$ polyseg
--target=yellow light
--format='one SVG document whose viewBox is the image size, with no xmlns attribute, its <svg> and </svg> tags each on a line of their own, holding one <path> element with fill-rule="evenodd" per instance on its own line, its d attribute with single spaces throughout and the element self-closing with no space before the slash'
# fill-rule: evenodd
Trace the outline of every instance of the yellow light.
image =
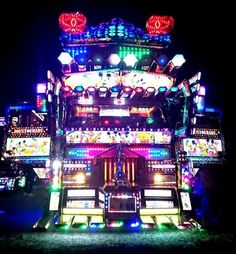
<svg viewBox="0 0 236 254">
<path fill-rule="evenodd" d="M 74 215 L 103 215 L 104 212 L 102 208 L 90 208 L 92 209 L 88 208 L 63 208 L 63 214 Z"/>
<path fill-rule="evenodd" d="M 103 216 L 91 216 L 90 223 L 100 223 L 100 224 L 104 223 Z"/>
<path fill-rule="evenodd" d="M 88 217 L 85 215 L 77 215 L 74 217 L 73 224 L 83 224 L 81 223 L 87 224 L 88 222 Z"/>
<path fill-rule="evenodd" d="M 84 184 L 86 182 L 86 178 L 85 173 L 78 173 L 76 176 L 76 182 L 79 184 Z"/>
<path fill-rule="evenodd" d="M 136 181 L 135 180 L 134 171 L 135 170 L 134 165 L 134 164 L 133 160 L 131 165 L 132 171 L 132 182 Z"/>
<path fill-rule="evenodd" d="M 177 215 L 159 215 L 155 216 L 155 218 L 156 224 L 160 224 L 159 225 L 163 223 L 166 224 L 173 224 L 177 226 L 178 226 L 179 222 L 179 216 Z"/>
<path fill-rule="evenodd" d="M 107 162 L 105 159 L 104 164 L 104 180 L 106 184 L 107 181 Z"/>
<path fill-rule="evenodd" d="M 154 183 L 158 183 L 163 182 L 163 178 L 162 174 L 158 173 L 155 173 L 154 176 Z"/>
<path fill-rule="evenodd" d="M 152 217 L 150 216 L 140 216 L 142 223 L 147 224 L 155 224 L 155 223 Z"/>
</svg>

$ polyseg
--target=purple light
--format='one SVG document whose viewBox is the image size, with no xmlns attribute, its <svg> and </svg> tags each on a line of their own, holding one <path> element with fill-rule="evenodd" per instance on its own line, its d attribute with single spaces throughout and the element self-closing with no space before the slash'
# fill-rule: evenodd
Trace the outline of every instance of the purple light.
<svg viewBox="0 0 236 254">
<path fill-rule="evenodd" d="M 99 154 L 109 149 L 107 148 L 102 147 L 94 148 L 88 148 L 83 147 L 79 148 L 68 148 L 66 152 L 69 159 L 92 159 Z"/>
<path fill-rule="evenodd" d="M 205 86 L 200 86 L 198 93 L 198 95 L 203 96 L 207 95 L 206 94 L 206 90 Z"/>
</svg>

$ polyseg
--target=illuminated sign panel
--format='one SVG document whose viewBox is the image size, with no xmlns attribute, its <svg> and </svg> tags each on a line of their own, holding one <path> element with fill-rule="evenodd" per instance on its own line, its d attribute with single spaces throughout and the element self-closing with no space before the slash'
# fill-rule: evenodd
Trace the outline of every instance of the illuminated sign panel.
<svg viewBox="0 0 236 254">
<path fill-rule="evenodd" d="M 96 88 L 98 88 L 101 86 L 105 86 L 109 88 L 110 88 L 119 84 L 120 84 L 120 76 L 119 71 L 92 71 L 94 72 L 76 73 L 72 73 L 65 81 L 65 86 L 69 86 L 73 89 L 79 84 L 83 84 L 83 88 L 86 89 L 90 86 L 92 86 Z"/>
<path fill-rule="evenodd" d="M 66 142 L 70 144 L 93 143 L 102 143 L 115 144 L 119 143 L 128 144 L 171 144 L 171 132 L 167 131 L 158 131 L 154 132 L 150 131 L 127 131 L 124 130 L 120 131 L 66 131 Z"/>
<path fill-rule="evenodd" d="M 198 128 L 194 128 L 191 130 L 191 134 L 196 135 L 212 136 L 220 136 L 221 133 L 219 129 L 212 129 Z"/>
<path fill-rule="evenodd" d="M 145 197 L 172 197 L 172 191 L 169 189 L 164 190 L 164 189 L 162 190 L 158 189 L 160 190 L 156 189 L 145 189 L 144 192 Z"/>
<path fill-rule="evenodd" d="M 71 73 L 69 77 L 65 81 L 65 86 L 69 86 L 73 89 L 79 84 L 83 84 L 83 88 L 86 89 L 91 85 L 97 89 L 102 86 L 109 88 L 122 84 L 123 86 L 127 86 L 132 88 L 141 87 L 145 89 L 149 87 L 153 87 L 157 90 L 160 87 L 165 87 L 169 89 L 173 86 L 174 78 L 165 74 L 157 74 L 149 73 L 141 71 L 124 71 L 121 76 L 120 70 L 107 70 L 103 71 L 98 71 L 78 73 Z"/>
<path fill-rule="evenodd" d="M 69 208 L 95 208 L 95 201 L 91 200 L 68 200 L 66 203 L 66 207 Z"/>
<path fill-rule="evenodd" d="M 67 197 L 95 197 L 95 189 L 69 189 L 67 192 Z"/>
<path fill-rule="evenodd" d="M 10 134 L 12 138 L 16 138 L 16 137 L 20 138 L 25 137 L 38 137 L 42 136 L 44 137 L 48 136 L 48 132 L 46 127 L 16 127 L 11 129 L 11 133 Z"/>
<path fill-rule="evenodd" d="M 146 208 L 174 208 L 174 203 L 173 201 L 165 200 L 147 200 L 146 203 Z"/>
<path fill-rule="evenodd" d="M 192 209 L 189 193 L 187 192 L 180 192 L 180 196 L 183 209 L 183 210 L 187 210 L 188 211 L 192 210 Z"/>
<path fill-rule="evenodd" d="M 50 150 L 50 137 L 44 137 L 42 138 L 8 138 L 7 141 L 6 149 L 12 157 L 29 156 L 49 156 Z"/>
<path fill-rule="evenodd" d="M 189 156 L 195 156 L 212 157 L 216 157 L 218 156 L 218 152 L 222 152 L 222 144 L 221 140 L 209 139 L 194 139 L 191 138 L 187 139 L 183 139 L 184 149 L 187 153 L 186 155 Z"/>
<path fill-rule="evenodd" d="M 129 109 L 116 109 L 112 108 L 110 109 L 101 109 L 99 113 L 99 116 L 116 116 L 120 117 L 125 116 L 130 116 L 130 114 Z"/>
<path fill-rule="evenodd" d="M 130 86 L 133 88 L 137 87 L 141 87 L 145 89 L 149 88 L 147 87 L 152 87 L 156 88 L 157 91 L 159 87 L 165 87 L 168 89 L 170 89 L 172 87 L 174 79 L 173 78 L 173 77 L 163 74 L 156 74 L 138 71 L 131 71 L 133 72 L 128 72 L 128 73 L 122 76 L 122 78 L 121 83 L 125 86 Z"/>
<path fill-rule="evenodd" d="M 52 211 L 57 211 L 59 207 L 60 193 L 61 192 L 51 192 L 50 201 L 49 210 Z"/>
</svg>

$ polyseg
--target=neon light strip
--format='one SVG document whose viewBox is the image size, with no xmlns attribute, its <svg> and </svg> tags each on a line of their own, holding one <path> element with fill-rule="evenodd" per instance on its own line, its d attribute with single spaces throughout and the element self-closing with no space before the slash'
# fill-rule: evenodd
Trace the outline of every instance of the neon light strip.
<svg viewBox="0 0 236 254">
<path fill-rule="evenodd" d="M 93 208 L 89 209 L 83 208 L 85 209 L 81 208 L 63 208 L 62 214 L 72 214 L 89 215 L 103 215 L 103 209 L 99 208 Z"/>
<path fill-rule="evenodd" d="M 105 160 L 104 163 L 104 181 L 106 184 L 107 180 L 107 160 Z"/>
<path fill-rule="evenodd" d="M 132 181 L 133 183 L 135 179 L 134 170 L 134 161 L 132 161 Z"/>
<path fill-rule="evenodd" d="M 127 165 L 127 180 L 130 181 L 130 163 L 128 160 Z"/>
<path fill-rule="evenodd" d="M 144 196 L 147 197 L 172 197 L 172 193 L 171 189 L 145 189 L 144 192 Z"/>
<path fill-rule="evenodd" d="M 116 173 L 117 167 L 116 168 L 116 163 L 114 163 L 114 175 Z"/>
<path fill-rule="evenodd" d="M 108 178 L 110 183 L 112 180 L 112 161 L 113 160 L 109 159 L 109 177 Z"/>
<path fill-rule="evenodd" d="M 163 214 L 178 214 L 179 212 L 178 208 L 162 209 L 163 208 L 158 209 L 144 208 L 145 209 L 140 209 L 140 215 L 148 215 Z"/>
<path fill-rule="evenodd" d="M 95 189 L 68 189 L 67 192 L 67 197 L 95 197 Z"/>
<path fill-rule="evenodd" d="M 176 166 L 172 164 L 155 164 L 150 166 L 152 167 L 150 168 L 163 169 L 168 169 L 173 168 L 171 169 L 176 168 Z"/>
<path fill-rule="evenodd" d="M 143 148 L 139 147 L 141 148 L 131 148 L 129 149 L 139 154 L 147 159 L 163 159 L 170 158 L 170 152 L 169 148 Z"/>
<path fill-rule="evenodd" d="M 99 154 L 109 149 L 110 148 L 102 147 L 93 148 L 81 147 L 76 148 L 72 147 L 68 147 L 66 150 L 66 158 L 69 159 L 92 159 L 98 155 Z"/>
</svg>

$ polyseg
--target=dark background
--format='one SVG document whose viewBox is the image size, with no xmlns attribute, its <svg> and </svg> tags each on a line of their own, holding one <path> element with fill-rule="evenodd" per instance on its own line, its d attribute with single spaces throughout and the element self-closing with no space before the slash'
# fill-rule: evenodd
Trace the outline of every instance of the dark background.
<svg viewBox="0 0 236 254">
<path fill-rule="evenodd" d="M 177 0 L 140 0 L 136 1 L 124 0 L 111 1 L 105 0 L 37 0 L 27 1 L 5 1 L 0 4 L 1 9 L 0 22 L 1 26 L 0 55 L 0 89 L 0 116 L 3 116 L 6 104 L 27 101 L 35 102 L 35 89 L 38 82 L 46 80 L 46 71 L 54 68 L 61 50 L 59 38 L 60 30 L 58 24 L 58 17 L 63 12 L 82 12 L 87 18 L 89 26 L 95 26 L 102 22 L 109 21 L 113 18 L 123 18 L 125 22 L 132 23 L 137 27 L 145 29 L 146 21 L 151 15 L 164 15 L 173 16 L 175 20 L 174 29 L 172 33 L 172 50 L 185 55 L 186 63 L 181 71 L 184 78 L 189 78 L 199 71 L 203 72 L 201 84 L 206 86 L 206 105 L 221 109 L 223 113 L 222 126 L 225 138 L 226 157 L 225 164 L 218 178 L 221 191 L 217 199 L 221 200 L 221 204 L 224 208 L 224 218 L 231 228 L 235 225 L 233 205 L 235 198 L 235 170 L 233 162 L 234 150 L 233 138 L 235 130 L 235 106 L 234 101 L 235 81 L 234 58 L 236 45 L 233 38 L 235 34 L 233 1 L 226 0 L 222 1 L 192 0 L 187 1 Z"/>
<path fill-rule="evenodd" d="M 6 104 L 24 101 L 35 102 L 35 93 L 36 83 L 45 80 L 47 70 L 54 68 L 61 49 L 59 39 L 60 30 L 58 24 L 58 17 L 61 12 L 82 12 L 87 18 L 89 26 L 95 26 L 102 22 L 109 21 L 113 18 L 123 18 L 125 22 L 132 23 L 137 27 L 145 29 L 146 20 L 152 15 L 166 15 L 173 16 L 175 20 L 174 29 L 172 33 L 172 48 L 178 53 L 183 53 L 187 61 L 182 71 L 184 78 L 189 78 L 198 71 L 202 71 L 202 84 L 207 86 L 206 104 L 223 110 L 223 120 L 222 125 L 225 133 L 226 143 L 226 148 L 232 155 L 232 135 L 234 127 L 232 123 L 234 103 L 233 104 L 234 78 L 233 62 L 234 48 L 232 38 L 234 34 L 232 1 L 212 1 L 200 0 L 196 1 L 152 0 L 139 1 L 123 0 L 114 1 L 92 0 L 40 0 L 32 1 L 9 1 L 2 3 L 0 19 L 1 30 L 0 74 L 1 78 L 0 107 L 0 116 L 4 116 L 4 109 Z"/>
</svg>

